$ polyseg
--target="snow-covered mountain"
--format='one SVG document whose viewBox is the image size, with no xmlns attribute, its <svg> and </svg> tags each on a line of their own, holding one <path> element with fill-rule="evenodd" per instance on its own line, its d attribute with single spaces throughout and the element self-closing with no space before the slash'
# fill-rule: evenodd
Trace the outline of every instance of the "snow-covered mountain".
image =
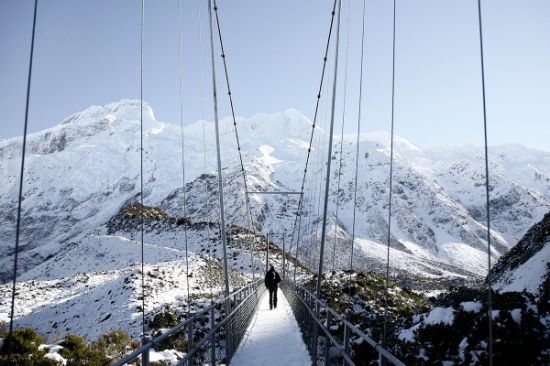
<svg viewBox="0 0 550 366">
<path fill-rule="evenodd" d="M 136 199 L 139 192 L 139 101 L 125 100 L 102 107 L 93 106 L 64 120 L 60 125 L 29 136 L 24 192 L 20 266 L 22 274 L 46 260 L 106 222 L 126 204 Z M 403 139 L 396 138 L 392 239 L 392 266 L 399 270 L 438 276 L 455 273 L 484 275 L 486 271 L 486 254 L 484 174 L 482 149 L 472 146 L 422 149 Z M 490 148 L 492 239 L 494 259 L 506 252 L 529 227 L 541 219 L 550 206 L 550 153 L 513 145 Z M 299 190 L 312 123 L 294 109 L 285 112 L 237 119 L 249 184 L 253 190 Z M 385 132 L 361 135 L 360 173 L 358 197 L 357 246 L 361 265 L 375 267 L 383 262 L 387 230 L 389 138 Z M 163 207 L 172 214 L 183 215 L 182 202 L 181 132 L 178 125 L 156 121 L 151 108 L 146 104 L 144 116 L 144 189 L 146 205 Z M 200 121 L 185 128 L 185 171 L 188 195 L 189 216 L 217 220 L 216 180 L 212 176 L 215 165 L 213 126 L 212 122 Z M 21 138 L 0 140 L 0 250 L 7 254 L 0 259 L 0 280 L 7 281 L 11 275 Z M 330 211 L 334 222 L 336 193 L 340 203 L 338 220 L 329 234 L 329 253 L 337 252 L 336 265 L 346 267 L 350 244 L 353 176 L 355 149 L 353 136 L 345 136 L 339 193 L 336 185 L 339 140 L 335 142 Z M 225 118 L 221 124 L 223 158 L 228 222 L 244 226 L 248 224 L 244 209 L 243 191 L 231 120 Z M 290 234 L 297 205 L 296 197 L 252 195 L 253 212 L 262 231 L 281 243 L 283 227 Z M 311 189 L 319 184 L 310 182 L 306 208 L 309 222 L 316 222 L 318 196 Z M 310 238 L 319 234 L 317 224 L 316 231 L 304 232 L 300 250 L 315 258 L 316 240 Z M 325 149 L 314 149 L 310 176 L 320 178 L 325 166 L 315 158 Z M 316 133 L 322 141 L 326 133 L 318 128 Z M 205 194 L 210 195 L 209 205 L 205 204 Z M 204 180 L 208 180 L 208 193 L 204 189 Z"/>
<path fill-rule="evenodd" d="M 45 334 L 74 332 L 93 338 L 110 329 L 122 327 L 137 337 L 140 331 L 140 233 L 127 208 L 140 198 L 140 130 L 138 101 L 124 100 L 102 107 L 91 107 L 70 117 L 57 126 L 28 136 L 23 203 L 18 294 L 16 308 L 17 324 L 37 327 Z M 182 179 L 181 129 L 176 125 L 157 121 L 150 106 L 144 105 L 144 205 L 159 207 L 144 229 L 147 310 L 148 314 L 167 306 L 190 306 L 185 299 L 187 280 L 184 269 L 189 263 L 191 292 L 196 298 L 204 297 L 210 287 L 219 292 L 221 250 L 217 224 L 219 215 L 213 123 L 201 120 L 184 128 L 185 188 Z M 483 150 L 474 146 L 423 149 L 401 138 L 396 138 L 391 264 L 393 274 L 436 279 L 477 279 L 487 273 Z M 550 153 L 510 145 L 491 148 L 491 204 L 493 257 L 495 261 L 550 209 Z M 237 120 L 250 191 L 299 191 L 312 123 L 296 110 L 268 115 L 263 114 Z M 384 270 L 386 258 L 389 154 L 389 136 L 385 133 L 362 134 L 360 148 L 355 269 Z M 255 245 L 241 228 L 249 227 L 232 121 L 225 118 L 221 123 L 221 135 L 227 223 L 232 229 L 229 251 L 233 287 L 263 268 L 264 256 L 261 241 Z M 337 185 L 340 139 L 335 139 L 330 194 L 330 227 L 325 268 L 348 268 L 349 262 L 355 145 L 353 136 L 344 136 L 339 191 Z M 21 144 L 20 137 L 0 141 L 0 252 L 0 281 L 11 279 Z M 325 147 L 314 147 L 308 181 L 299 258 L 314 269 L 318 260 L 319 217 L 318 212 L 320 178 L 324 172 Z M 252 211 L 257 227 L 279 246 L 286 230 L 288 247 L 299 196 L 251 195 Z M 11 287 L 0 285 L 0 321 L 8 318 Z M 327 139 L 323 129 L 316 129 L 315 141 Z M 189 262 L 185 260 L 185 236 L 187 235 Z M 184 188 L 187 200 L 187 218 L 183 208 Z M 340 205 L 336 219 L 336 196 Z M 280 264 L 277 253 L 270 258 Z"/>
</svg>

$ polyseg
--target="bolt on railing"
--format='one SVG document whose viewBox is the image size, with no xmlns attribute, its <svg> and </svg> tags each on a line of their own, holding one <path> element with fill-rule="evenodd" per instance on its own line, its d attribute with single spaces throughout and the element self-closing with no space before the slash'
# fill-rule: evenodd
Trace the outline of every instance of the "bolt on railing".
<svg viewBox="0 0 550 366">
<path fill-rule="evenodd" d="M 186 353 L 177 365 L 208 365 L 229 364 L 238 347 L 255 312 L 260 300 L 266 289 L 263 280 L 257 280 L 235 291 L 228 296 L 214 302 L 206 308 L 190 315 L 176 326 L 153 338 L 146 338 L 141 347 L 114 363 L 113 366 L 122 366 L 140 358 L 143 366 L 149 366 L 149 352 L 162 342 L 172 337 L 183 337 L 187 346 Z"/>
<path fill-rule="evenodd" d="M 347 320 L 344 315 L 338 313 L 334 310 L 324 301 L 319 299 L 311 292 L 302 286 L 287 280 L 283 282 L 281 287 L 292 309 L 299 326 L 302 332 L 303 338 L 311 358 L 313 366 L 322 365 L 347 365 L 354 366 L 352 340 L 368 343 L 378 355 L 379 365 L 392 364 L 398 366 L 406 366 L 398 359 L 381 345 Z"/>
</svg>

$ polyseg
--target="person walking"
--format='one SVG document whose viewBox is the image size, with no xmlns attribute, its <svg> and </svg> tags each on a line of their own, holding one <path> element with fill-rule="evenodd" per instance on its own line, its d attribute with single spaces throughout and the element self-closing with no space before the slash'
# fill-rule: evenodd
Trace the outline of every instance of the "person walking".
<svg viewBox="0 0 550 366">
<path fill-rule="evenodd" d="M 269 298 L 270 310 L 277 307 L 277 295 L 278 285 L 281 281 L 281 278 L 278 272 L 277 273 L 272 265 L 266 273 L 264 281 L 266 287 L 269 291 Z"/>
</svg>

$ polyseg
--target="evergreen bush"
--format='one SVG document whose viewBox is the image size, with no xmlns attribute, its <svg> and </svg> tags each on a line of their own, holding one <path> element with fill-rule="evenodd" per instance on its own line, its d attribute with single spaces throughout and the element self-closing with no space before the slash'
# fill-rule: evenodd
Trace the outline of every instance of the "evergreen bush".
<svg viewBox="0 0 550 366">
<path fill-rule="evenodd" d="M 171 328 L 178 324 L 178 320 L 176 314 L 165 309 L 164 311 L 155 315 L 152 320 L 149 321 L 149 327 L 153 329 Z"/>
<path fill-rule="evenodd" d="M 104 334 L 96 341 L 92 343 L 92 349 L 107 357 L 111 359 L 117 359 L 123 357 L 128 351 L 132 349 L 132 340 L 128 333 L 124 331 L 119 329 L 120 330 L 114 330 Z"/>
<path fill-rule="evenodd" d="M 39 350 L 39 346 L 44 343 L 44 339 L 37 334 L 32 328 L 24 328 L 22 329 L 15 329 L 12 335 L 5 338 L 2 346 L 0 349 L 0 365 L 5 366 L 54 366 L 58 364 L 55 361 L 45 358 L 46 351 Z"/>
<path fill-rule="evenodd" d="M 102 353 L 95 349 L 88 347 L 84 338 L 73 334 L 68 334 L 60 345 L 64 348 L 58 353 L 67 360 L 67 366 L 101 366 L 109 362 L 109 359 Z"/>
</svg>

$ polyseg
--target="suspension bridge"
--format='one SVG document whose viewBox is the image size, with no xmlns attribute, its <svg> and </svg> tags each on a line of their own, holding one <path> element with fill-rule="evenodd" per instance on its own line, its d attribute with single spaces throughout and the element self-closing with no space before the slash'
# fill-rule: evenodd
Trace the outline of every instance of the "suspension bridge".
<svg viewBox="0 0 550 366">
<path fill-rule="evenodd" d="M 322 291 L 322 283 L 327 270 L 323 268 L 326 256 L 325 247 L 329 231 L 328 210 L 333 154 L 333 140 L 335 133 L 335 107 L 338 94 L 338 80 L 342 0 L 333 0 L 330 19 L 322 61 L 322 70 L 315 100 L 315 109 L 299 191 L 255 191 L 250 188 L 242 152 L 229 74 L 228 59 L 223 41 L 219 10 L 216 0 L 208 0 L 209 42 L 211 57 L 212 94 L 216 142 L 217 182 L 219 190 L 219 237 L 223 251 L 224 295 L 199 311 L 187 314 L 183 321 L 155 337 L 148 336 L 144 276 L 144 215 L 141 209 L 141 260 L 142 342 L 139 348 L 112 364 L 117 366 L 138 362 L 149 366 L 151 351 L 163 341 L 171 337 L 184 335 L 187 347 L 185 355 L 178 361 L 178 365 L 260 364 L 265 365 L 354 365 L 358 364 L 355 346 L 359 344 L 368 345 L 380 365 L 405 365 L 393 353 L 388 343 L 388 307 L 390 272 L 390 242 L 392 226 L 392 199 L 394 140 L 396 0 L 393 1 L 393 10 L 391 122 L 391 138 L 389 174 L 387 255 L 385 281 L 383 330 L 381 339 L 372 339 L 368 330 L 357 327 L 347 316 L 331 307 Z M 227 243 L 228 236 L 226 223 L 218 110 L 218 84 L 216 72 L 220 59 L 233 123 L 249 231 L 257 236 L 261 236 L 251 208 L 250 195 L 297 195 L 298 201 L 293 228 L 280 228 L 283 233 L 291 232 L 288 248 L 283 239 L 282 258 L 282 281 L 279 307 L 271 311 L 267 309 L 266 288 L 261 277 L 257 278 L 254 272 L 252 282 L 239 288 L 230 288 Z M 16 303 L 17 273 L 25 161 L 25 154 L 35 38 L 38 0 L 35 0 L 27 86 L 26 107 L 19 188 L 10 326 L 10 335 L 14 329 L 14 310 Z M 361 132 L 366 0 L 363 0 L 360 73 L 354 184 L 352 233 L 349 241 L 350 249 L 349 267 L 350 277 L 354 267 L 354 245 L 356 222 L 359 139 Z M 300 247 L 303 235 L 309 237 L 316 224 L 320 228 L 319 257 L 314 286 L 307 286 L 308 276 L 299 273 Z M 328 88 L 330 104 L 329 133 L 325 146 L 326 160 L 319 156 L 312 162 L 321 103 Z M 486 202 L 489 214 L 489 182 L 485 101 L 485 85 L 481 4 L 478 0 L 477 5 L 484 123 Z M 141 0 L 141 85 L 140 202 L 144 208 L 143 149 L 143 78 L 144 0 Z M 183 123 L 183 101 L 180 118 L 182 133 L 182 176 L 184 217 L 187 217 L 187 207 Z M 316 223 L 304 215 L 306 204 L 318 200 L 317 209 L 322 220 Z M 179 0 L 180 40 L 180 100 L 183 100 L 182 53 L 182 0 Z M 490 218 L 487 213 L 488 264 L 491 269 Z M 489 315 L 489 364 L 492 365 L 492 323 Z M 324 175 L 311 177 L 312 164 L 324 167 Z M 339 192 L 342 163 L 342 138 L 340 144 L 340 157 L 337 183 Z M 344 92 L 344 103 L 347 84 L 348 53 L 346 49 Z M 332 86 L 326 88 L 327 73 L 333 71 Z M 491 313 L 491 283 L 488 287 L 488 312 Z M 266 270 L 269 264 L 269 241 L 267 241 Z M 186 257 L 188 240 L 186 231 L 184 239 Z M 332 271 L 336 253 L 332 251 Z"/>
</svg>

